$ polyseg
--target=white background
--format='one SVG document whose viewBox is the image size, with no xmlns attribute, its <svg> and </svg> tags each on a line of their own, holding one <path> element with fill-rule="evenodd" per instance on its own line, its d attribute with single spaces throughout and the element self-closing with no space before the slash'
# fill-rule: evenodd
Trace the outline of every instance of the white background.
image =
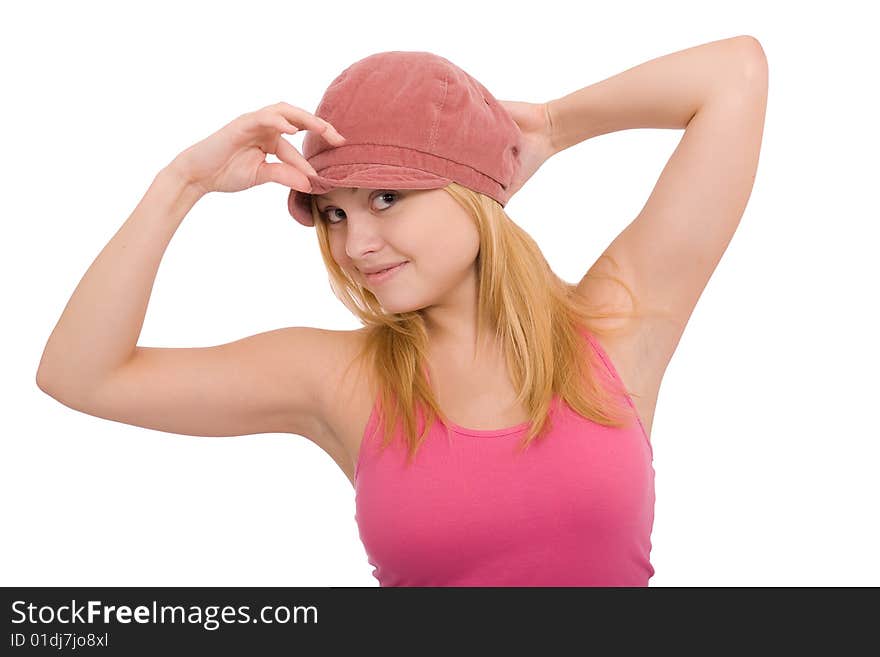
<svg viewBox="0 0 880 657">
<path fill-rule="evenodd" d="M 376 51 L 427 50 L 444 56 L 476 77 L 499 99 L 538 102 L 557 98 L 655 57 L 718 39 L 749 33 L 760 41 L 769 60 L 770 87 L 763 145 L 754 189 L 737 233 L 698 303 L 662 383 L 653 429 L 656 499 L 651 586 L 780 585 L 880 585 L 878 511 L 877 345 L 878 127 L 876 26 L 865 3 L 720 4 L 699 2 L 579 3 L 547 0 L 533 3 L 290 2 L 130 3 L 63 2 L 5 4 L 0 24 L 5 99 L 2 104 L 3 331 L 2 404 L 2 585 L 26 586 L 376 586 L 354 520 L 354 490 L 331 458 L 302 436 L 275 434 L 215 438 L 176 435 L 100 419 L 70 409 L 38 390 L 34 377 L 46 341 L 83 274 L 138 203 L 157 172 L 184 149 L 243 113 L 283 100 L 314 112 L 326 86 L 344 67 Z M 173 347 L 211 346 L 286 325 L 355 330 L 360 324 L 332 295 L 314 234 L 287 215 L 287 188 L 269 183 L 237 194 L 212 194 L 197 203 L 177 232 L 162 259 L 138 345 Z M 605 135 L 575 146 L 547 162 L 507 206 L 508 214 L 533 236 L 560 277 L 575 283 L 642 207 L 683 131 L 639 129 Z M 300 150 L 303 136 L 286 137 Z"/>
</svg>

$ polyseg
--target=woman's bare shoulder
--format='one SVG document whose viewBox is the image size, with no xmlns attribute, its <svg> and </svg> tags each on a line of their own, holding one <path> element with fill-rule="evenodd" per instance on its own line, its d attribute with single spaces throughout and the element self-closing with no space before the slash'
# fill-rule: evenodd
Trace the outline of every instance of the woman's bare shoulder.
<svg viewBox="0 0 880 657">
<path fill-rule="evenodd" d="M 366 371 L 364 362 L 359 359 L 365 343 L 367 328 L 350 330 L 340 330 L 322 329 L 327 339 L 321 359 L 324 363 L 322 380 L 323 386 L 324 408 L 329 409 L 339 408 L 341 398 L 350 396 L 352 390 L 362 384 Z"/>
<path fill-rule="evenodd" d="M 375 387 L 369 374 L 369 363 L 360 358 L 368 330 L 363 328 L 354 330 L 326 330 L 327 340 L 322 358 L 323 363 L 320 387 L 321 413 L 328 429 L 349 456 L 351 463 L 355 462 L 360 436 L 369 415 L 371 401 L 375 394 Z M 347 470 L 350 480 L 352 475 Z"/>
</svg>

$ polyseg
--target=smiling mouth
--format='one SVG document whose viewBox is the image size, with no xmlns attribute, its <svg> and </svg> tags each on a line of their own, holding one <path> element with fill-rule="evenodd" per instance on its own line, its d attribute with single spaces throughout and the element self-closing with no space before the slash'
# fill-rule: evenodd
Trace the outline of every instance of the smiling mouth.
<svg viewBox="0 0 880 657">
<path fill-rule="evenodd" d="M 398 269 L 402 269 L 402 267 L 409 263 L 409 261 L 405 261 L 386 269 L 373 273 L 364 273 L 365 278 L 369 281 L 376 282 L 381 282 L 390 276 L 394 275 Z"/>
</svg>

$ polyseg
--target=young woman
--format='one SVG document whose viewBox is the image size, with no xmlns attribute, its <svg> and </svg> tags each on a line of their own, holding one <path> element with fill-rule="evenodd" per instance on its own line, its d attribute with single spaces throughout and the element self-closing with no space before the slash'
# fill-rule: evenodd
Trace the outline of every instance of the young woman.
<svg viewBox="0 0 880 657">
<path fill-rule="evenodd" d="M 743 35 L 667 55 L 545 104 L 497 100 L 481 85 L 445 59 L 426 53 L 379 53 L 350 66 L 331 84 L 315 115 L 283 102 L 241 116 L 176 157 L 155 179 L 139 205 L 87 271 L 46 345 L 37 378 L 40 388 L 68 406 L 108 419 L 179 434 L 215 436 L 286 432 L 308 437 L 333 458 L 355 487 L 358 527 L 379 584 L 429 586 L 645 586 L 653 573 L 650 558 L 654 487 L 650 433 L 660 381 L 697 301 L 739 223 L 752 187 L 761 143 L 767 90 L 766 61 L 758 41 Z M 304 226 L 314 226 L 333 290 L 365 326 L 353 332 L 290 326 L 206 349 L 163 349 L 136 346 L 159 261 L 178 226 L 196 202 L 211 191 L 234 192 L 271 181 L 290 188 L 289 212 Z M 534 241 L 506 215 L 502 207 L 550 156 L 594 136 L 635 127 L 685 128 L 685 133 L 643 209 L 574 286 L 554 275 Z M 302 129 L 308 131 L 301 155 L 282 136 Z M 280 163 L 266 163 L 265 153 L 276 153 Z"/>
</svg>

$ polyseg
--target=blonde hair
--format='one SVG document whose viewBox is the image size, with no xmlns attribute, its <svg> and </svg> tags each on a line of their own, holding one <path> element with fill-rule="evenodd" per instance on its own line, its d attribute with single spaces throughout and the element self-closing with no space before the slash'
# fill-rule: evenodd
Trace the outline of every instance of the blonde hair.
<svg viewBox="0 0 880 657">
<path fill-rule="evenodd" d="M 634 414 L 621 393 L 639 396 L 606 376 L 596 376 L 603 366 L 579 331 L 580 327 L 600 335 L 617 334 L 619 330 L 599 324 L 607 319 L 639 317 L 639 312 L 600 311 L 574 292 L 575 287 L 554 274 L 535 241 L 509 217 L 498 201 L 453 182 L 444 188 L 471 216 L 479 232 L 480 250 L 476 260 L 478 284 L 478 313 L 477 342 L 481 344 L 485 330 L 493 330 L 502 350 L 517 393 L 517 404 L 522 404 L 529 415 L 529 428 L 520 447 L 524 451 L 533 440 L 543 439 L 553 426 L 549 410 L 555 393 L 577 413 L 604 426 L 623 427 L 634 421 Z M 365 369 L 372 389 L 382 392 L 378 416 L 385 419 L 383 449 L 392 442 L 394 431 L 402 417 L 409 462 L 413 459 L 436 417 L 448 427 L 450 422 L 437 404 L 424 372 L 428 339 L 422 310 L 390 314 L 385 312 L 374 294 L 340 268 L 331 254 L 326 220 L 319 214 L 314 196 L 310 197 L 317 237 L 334 293 L 366 327 L 363 347 L 352 362 L 367 362 Z M 586 276 L 617 281 L 625 289 L 634 307 L 640 306 L 629 288 L 618 278 L 595 266 Z M 428 409 L 427 420 L 417 429 L 417 410 Z M 609 258 L 615 269 L 620 267 Z"/>
</svg>

